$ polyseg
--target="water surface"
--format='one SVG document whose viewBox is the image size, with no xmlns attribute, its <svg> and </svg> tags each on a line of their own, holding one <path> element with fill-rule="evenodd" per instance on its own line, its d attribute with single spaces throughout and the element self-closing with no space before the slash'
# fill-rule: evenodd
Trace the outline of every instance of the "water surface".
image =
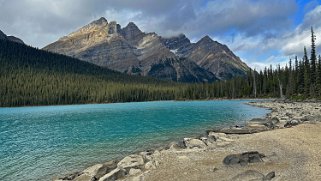
<svg viewBox="0 0 321 181">
<path fill-rule="evenodd" d="M 252 118 L 265 116 L 268 110 L 245 105 L 246 100 L 226 100 L 222 101 L 185 101 L 181 102 L 175 101 L 144 102 L 136 103 L 99 104 L 60 106 L 26 107 L 16 108 L 0 108 L 0 181 L 19 180 L 50 180 L 55 176 L 79 170 L 96 163 L 122 157 L 130 153 L 160 146 L 187 136 L 196 135 L 202 133 L 207 129 L 216 126 L 241 124 Z"/>
</svg>

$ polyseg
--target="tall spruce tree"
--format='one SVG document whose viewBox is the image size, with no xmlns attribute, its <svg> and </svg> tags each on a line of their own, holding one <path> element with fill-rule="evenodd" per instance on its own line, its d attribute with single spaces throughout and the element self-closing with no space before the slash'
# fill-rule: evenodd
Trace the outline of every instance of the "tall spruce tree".
<svg viewBox="0 0 321 181">
<path fill-rule="evenodd" d="M 311 84 L 310 77 L 310 63 L 308 58 L 307 53 L 306 47 L 304 47 L 304 54 L 303 58 L 304 64 L 304 93 L 305 97 L 309 97 L 310 93 L 310 82 Z"/>
<path fill-rule="evenodd" d="M 315 42 L 316 38 L 314 34 L 313 28 L 311 26 L 311 52 L 310 63 L 311 65 L 310 69 L 311 67 L 310 74 L 310 80 L 312 85 L 315 84 L 316 78 L 316 63 L 317 59 L 316 52 L 316 47 Z"/>
<path fill-rule="evenodd" d="M 321 95 L 321 56 L 319 55 L 317 66 L 316 75 L 316 94 L 319 98 Z"/>
</svg>

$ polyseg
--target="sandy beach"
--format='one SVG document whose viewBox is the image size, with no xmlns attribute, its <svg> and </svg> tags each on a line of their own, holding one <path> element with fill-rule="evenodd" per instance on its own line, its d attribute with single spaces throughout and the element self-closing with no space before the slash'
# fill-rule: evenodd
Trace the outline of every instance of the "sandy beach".
<svg viewBox="0 0 321 181">
<path fill-rule="evenodd" d="M 321 180 L 321 123 L 319 123 L 321 116 L 321 103 L 293 103 L 277 102 L 268 101 L 270 102 L 248 103 L 255 106 L 271 108 L 272 112 L 267 115 L 265 119 L 255 119 L 250 121 L 244 126 L 235 126 L 218 130 L 209 130 L 206 136 L 198 138 L 186 138 L 179 142 L 170 144 L 167 148 L 159 150 L 152 150 L 128 156 L 119 161 L 112 161 L 105 163 L 95 165 L 83 171 L 61 177 L 55 180 L 73 180 L 77 181 L 94 180 L 104 181 L 115 180 L 138 181 L 165 181 L 188 180 L 193 181 L 202 180 L 206 181 L 221 180 L 269 180 L 282 181 L 287 180 L 291 181 L 296 180 L 300 181 L 305 180 Z"/>
</svg>

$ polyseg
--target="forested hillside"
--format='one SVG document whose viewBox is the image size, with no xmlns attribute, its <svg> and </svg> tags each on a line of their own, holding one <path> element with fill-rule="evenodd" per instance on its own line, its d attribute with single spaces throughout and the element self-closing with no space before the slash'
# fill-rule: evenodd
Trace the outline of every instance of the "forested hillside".
<svg viewBox="0 0 321 181">
<path fill-rule="evenodd" d="M 321 94 L 321 58 L 317 59 L 315 45 L 315 36 L 312 29 L 312 37 L 311 54 L 309 59 L 306 49 L 304 47 L 304 55 L 302 59 L 295 58 L 294 63 L 291 59 L 289 64 L 283 68 L 279 67 L 275 69 L 271 67 L 258 72 L 249 70 L 246 77 L 237 77 L 231 80 L 225 81 L 220 81 L 210 84 L 205 83 L 199 84 L 187 84 L 172 82 L 162 81 L 151 78 L 123 74 L 82 61 L 62 55 L 55 54 L 40 50 L 21 44 L 5 40 L 0 40 L 0 106 L 50 105 L 55 104 L 109 103 L 114 102 L 148 101 L 155 100 L 173 100 L 196 99 L 229 98 L 276 97 L 285 97 L 298 99 L 315 98 L 320 98 Z"/>
</svg>

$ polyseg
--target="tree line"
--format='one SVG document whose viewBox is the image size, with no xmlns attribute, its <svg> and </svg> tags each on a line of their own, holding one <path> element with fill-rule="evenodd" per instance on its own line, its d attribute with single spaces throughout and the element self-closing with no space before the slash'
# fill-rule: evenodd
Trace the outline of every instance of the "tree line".
<svg viewBox="0 0 321 181">
<path fill-rule="evenodd" d="M 299 59 L 297 56 L 292 60 L 290 59 L 286 66 L 281 68 L 279 64 L 276 68 L 270 67 L 260 71 L 252 74 L 252 80 L 255 78 L 256 86 L 255 88 L 259 97 L 277 97 L 295 99 L 302 99 L 300 100 L 312 98 L 319 99 L 321 98 L 321 57 L 317 55 L 315 42 L 316 38 L 313 28 L 311 28 L 311 48 L 310 57 L 305 46 L 303 49 L 303 57 Z"/>
</svg>

